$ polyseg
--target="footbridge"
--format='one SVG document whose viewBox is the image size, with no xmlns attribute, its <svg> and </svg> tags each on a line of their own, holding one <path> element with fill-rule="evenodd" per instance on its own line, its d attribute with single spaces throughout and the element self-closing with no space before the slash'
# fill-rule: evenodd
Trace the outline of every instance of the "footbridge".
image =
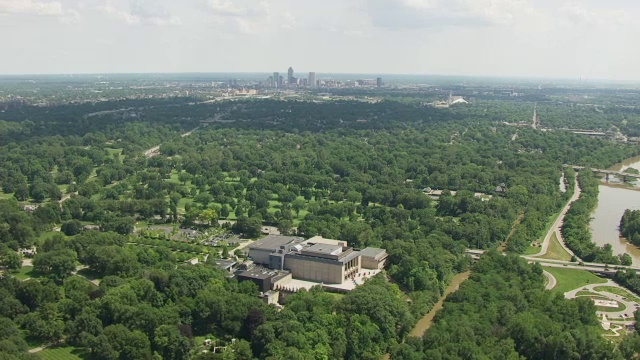
<svg viewBox="0 0 640 360">
<path fill-rule="evenodd" d="M 634 174 L 620 171 L 592 168 L 581 166 L 573 165 L 569 165 L 565 164 L 564 167 L 568 167 L 572 168 L 577 171 L 586 170 L 592 171 L 597 174 L 604 174 L 607 180 L 610 175 L 614 175 L 615 176 L 623 179 L 623 181 L 627 181 L 627 178 L 631 178 L 640 179 L 640 174 Z"/>
</svg>

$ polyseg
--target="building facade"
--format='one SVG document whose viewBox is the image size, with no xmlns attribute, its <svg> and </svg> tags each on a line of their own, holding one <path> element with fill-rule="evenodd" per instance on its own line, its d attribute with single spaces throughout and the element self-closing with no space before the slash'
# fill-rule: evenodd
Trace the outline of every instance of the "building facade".
<svg viewBox="0 0 640 360">
<path fill-rule="evenodd" d="M 368 248 L 361 251 L 348 246 L 345 241 L 327 239 L 317 236 L 307 240 L 297 237 L 273 235 L 269 235 L 249 246 L 249 256 L 256 264 L 260 264 L 274 270 L 282 270 L 291 271 L 292 278 L 327 284 L 341 284 L 345 281 L 355 277 L 363 268 L 368 269 L 380 270 L 384 267 L 387 256 L 386 249 Z"/>
</svg>

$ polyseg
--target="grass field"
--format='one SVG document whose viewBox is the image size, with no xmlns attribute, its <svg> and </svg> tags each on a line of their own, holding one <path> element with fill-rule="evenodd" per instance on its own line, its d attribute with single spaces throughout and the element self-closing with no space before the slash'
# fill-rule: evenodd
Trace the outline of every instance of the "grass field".
<svg viewBox="0 0 640 360">
<path fill-rule="evenodd" d="M 42 232 L 36 239 L 36 240 L 38 244 L 42 244 L 45 240 L 52 237 L 56 235 L 64 235 L 65 234 L 59 231 L 48 231 L 46 232 Z"/>
<path fill-rule="evenodd" d="M 529 246 L 525 251 L 523 255 L 534 255 L 540 252 L 541 247 L 539 247 Z"/>
<path fill-rule="evenodd" d="M 599 286 L 594 288 L 594 290 L 599 291 L 604 291 L 625 297 L 626 298 L 639 304 L 640 304 L 640 297 L 639 297 L 624 289 L 616 287 L 606 286 Z"/>
<path fill-rule="evenodd" d="M 0 191 L 0 199 L 9 199 L 14 197 L 14 193 L 5 193 Z"/>
<path fill-rule="evenodd" d="M 30 278 L 35 277 L 38 275 L 33 272 L 33 266 L 23 266 L 18 273 L 12 274 L 16 279 L 23 281 Z"/>
<path fill-rule="evenodd" d="M 554 260 L 571 261 L 571 255 L 564 250 L 557 237 L 555 231 L 550 240 L 549 246 L 545 255 L 540 257 L 541 258 Z"/>
<path fill-rule="evenodd" d="M 550 291 L 564 293 L 581 287 L 586 285 L 593 284 L 606 283 L 607 280 L 599 277 L 587 271 L 574 269 L 560 268 L 554 268 L 548 267 L 544 269 L 552 274 L 557 279 L 557 284 L 555 288 Z"/>
<path fill-rule="evenodd" d="M 64 346 L 66 347 L 62 347 L 48 348 L 38 353 L 39 357 L 44 360 L 73 360 L 77 359 L 80 360 L 84 359 L 88 359 L 87 353 L 85 350 L 73 347 Z"/>
<path fill-rule="evenodd" d="M 118 159 L 121 163 L 125 157 L 125 155 L 122 155 L 122 153 L 123 149 L 121 148 L 114 149 L 110 148 L 106 148 L 107 152 L 115 159 Z"/>
</svg>

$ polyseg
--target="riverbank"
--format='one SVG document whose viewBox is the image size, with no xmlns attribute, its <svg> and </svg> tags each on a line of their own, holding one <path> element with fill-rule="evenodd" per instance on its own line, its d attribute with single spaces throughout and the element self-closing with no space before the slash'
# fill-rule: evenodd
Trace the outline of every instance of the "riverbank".
<svg viewBox="0 0 640 360">
<path fill-rule="evenodd" d="M 593 241 L 599 246 L 604 246 L 608 244 L 612 246 L 613 253 L 617 255 L 627 253 L 632 257 L 632 262 L 634 266 L 640 266 L 640 248 L 632 244 L 625 239 L 621 237 L 619 230 L 619 224 L 624 211 L 628 209 L 636 210 L 640 209 L 640 187 L 625 183 L 617 182 L 615 178 L 609 179 L 614 181 L 607 182 L 602 178 L 599 185 L 599 192 L 597 206 L 591 214 L 590 228 Z M 640 156 L 635 156 L 610 167 L 609 170 L 621 171 L 629 167 L 640 168 Z"/>
</svg>

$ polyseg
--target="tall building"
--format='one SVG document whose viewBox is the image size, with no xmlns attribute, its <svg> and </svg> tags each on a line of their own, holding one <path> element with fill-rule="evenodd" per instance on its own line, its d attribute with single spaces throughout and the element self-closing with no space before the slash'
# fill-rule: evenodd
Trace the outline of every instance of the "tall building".
<svg viewBox="0 0 640 360">
<path fill-rule="evenodd" d="M 284 86 L 284 79 L 282 75 L 279 75 L 278 80 L 278 87 L 280 88 Z"/>
<path fill-rule="evenodd" d="M 294 83 L 293 82 L 293 77 L 294 71 L 292 67 L 289 67 L 288 72 L 287 82 L 290 84 Z"/>
<path fill-rule="evenodd" d="M 316 87 L 316 73 L 314 72 L 309 72 L 308 79 L 308 86 L 312 87 Z"/>
<path fill-rule="evenodd" d="M 379 76 L 376 80 L 376 84 L 378 88 L 382 87 L 382 78 L 380 77 Z"/>
<path fill-rule="evenodd" d="M 274 72 L 273 75 L 274 82 L 273 83 L 273 87 L 279 87 L 279 79 L 280 77 L 278 72 Z"/>
</svg>

